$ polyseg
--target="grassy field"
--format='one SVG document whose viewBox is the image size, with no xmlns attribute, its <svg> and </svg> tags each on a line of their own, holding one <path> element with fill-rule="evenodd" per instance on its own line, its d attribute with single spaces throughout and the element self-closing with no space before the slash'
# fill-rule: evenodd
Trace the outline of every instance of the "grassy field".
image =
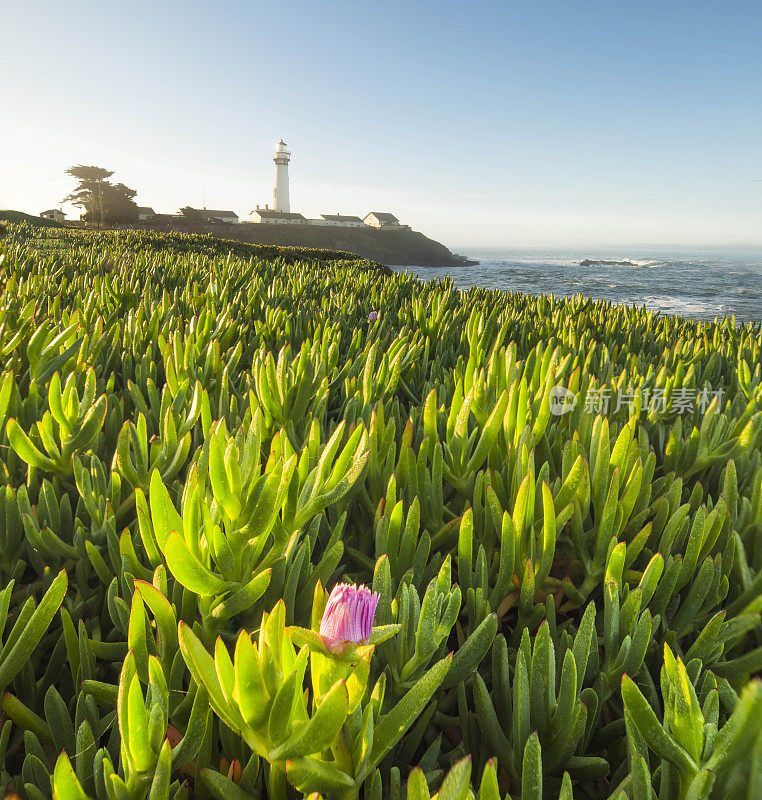
<svg viewBox="0 0 762 800">
<path fill-rule="evenodd" d="M 422 282 L 344 253 L 251 246 L 196 236 L 46 230 L 10 225 L 0 266 L 0 685 L 0 789 L 28 800 L 186 800 L 283 800 L 318 794 L 340 800 L 467 800 L 610 798 L 614 800 L 756 800 L 762 795 L 762 569 L 762 329 L 725 320 L 703 323 L 577 297 L 562 300 L 478 289 L 459 293 L 449 281 Z M 339 583 L 366 584 L 379 594 L 372 635 L 332 641 L 319 634 L 329 592 Z"/>
</svg>

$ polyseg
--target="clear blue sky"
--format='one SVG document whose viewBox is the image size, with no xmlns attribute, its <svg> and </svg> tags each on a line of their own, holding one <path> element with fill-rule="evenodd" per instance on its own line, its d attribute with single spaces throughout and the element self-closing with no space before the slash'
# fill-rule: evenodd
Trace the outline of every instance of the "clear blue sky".
<svg viewBox="0 0 762 800">
<path fill-rule="evenodd" d="M 451 245 L 577 245 L 639 242 L 701 244 L 762 243 L 762 181 L 762 133 L 762 4 L 759 0 L 588 2 L 305 2 L 28 2 L 4 3 L 0 71 L 3 87 L 0 133 L 0 206 L 35 212 L 56 205 L 73 184 L 62 172 L 73 163 L 98 164 L 115 170 L 115 178 L 139 190 L 138 202 L 166 212 L 190 204 L 234 210 L 241 216 L 271 199 L 274 143 L 283 136 L 292 151 L 291 206 L 305 213 L 391 211 L 416 228 Z"/>
</svg>

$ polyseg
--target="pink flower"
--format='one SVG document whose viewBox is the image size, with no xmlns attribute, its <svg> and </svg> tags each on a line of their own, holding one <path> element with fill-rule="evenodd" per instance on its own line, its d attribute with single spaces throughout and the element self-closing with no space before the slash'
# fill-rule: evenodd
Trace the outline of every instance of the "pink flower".
<svg viewBox="0 0 762 800">
<path fill-rule="evenodd" d="M 371 311 L 368 318 L 368 321 L 373 322 L 377 320 L 378 318 L 378 311 Z"/>
<path fill-rule="evenodd" d="M 361 644 L 369 641 L 371 634 L 374 614 L 379 600 L 379 594 L 370 591 L 365 585 L 352 585 L 339 583 L 333 588 L 324 611 L 320 626 L 320 634 L 328 648 L 335 651 L 341 649 L 345 643 Z"/>
</svg>

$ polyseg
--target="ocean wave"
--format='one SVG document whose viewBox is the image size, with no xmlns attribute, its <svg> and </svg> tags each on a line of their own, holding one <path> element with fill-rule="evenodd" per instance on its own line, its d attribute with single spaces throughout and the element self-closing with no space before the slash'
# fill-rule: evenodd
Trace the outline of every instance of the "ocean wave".
<svg viewBox="0 0 762 800">
<path fill-rule="evenodd" d="M 577 261 L 571 262 L 571 266 L 576 266 L 588 268 L 608 268 L 608 267 L 625 269 L 632 268 L 652 268 L 656 267 L 667 266 L 668 262 L 662 260 L 652 259 L 640 259 L 620 256 L 615 258 L 607 257 L 593 258 L 583 259 L 591 263 L 586 264 L 581 261 Z"/>
<path fill-rule="evenodd" d="M 530 294 L 552 293 L 558 296 L 570 296 L 576 293 L 598 299 L 647 307 L 662 313 L 705 319 L 733 314 L 739 319 L 749 321 L 762 319 L 762 251 L 737 254 L 702 251 L 645 249 L 613 251 L 606 248 L 584 252 L 561 248 L 535 252 L 513 250 L 476 252 L 464 251 L 468 256 L 482 259 L 478 267 L 458 267 L 434 271 L 438 278 L 450 274 L 459 288 L 481 285 L 490 288 Z M 602 261 L 629 261 L 634 267 L 616 266 L 581 267 L 580 261 L 594 256 Z M 420 275 L 431 277 L 431 272 L 412 269 Z"/>
</svg>

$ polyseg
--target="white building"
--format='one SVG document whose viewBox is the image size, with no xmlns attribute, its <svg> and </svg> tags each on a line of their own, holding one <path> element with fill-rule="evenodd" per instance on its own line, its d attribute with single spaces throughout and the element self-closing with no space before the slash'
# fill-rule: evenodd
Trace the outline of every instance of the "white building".
<svg viewBox="0 0 762 800">
<path fill-rule="evenodd" d="M 262 208 L 258 207 L 250 213 L 249 221 L 254 223 L 277 224 L 307 224 L 307 221 L 303 215 L 299 213 L 274 210 L 267 207 Z"/>
<path fill-rule="evenodd" d="M 137 209 L 138 213 L 138 221 L 144 221 L 156 215 L 154 209 L 150 207 L 140 207 L 140 205 Z"/>
<path fill-rule="evenodd" d="M 58 222 L 63 222 L 66 217 L 65 213 L 58 209 L 50 209 L 42 212 L 41 211 L 39 216 L 48 219 Z"/>
<path fill-rule="evenodd" d="M 288 166 L 291 154 L 287 149 L 286 143 L 281 139 L 277 145 L 275 155 L 273 160 L 276 166 L 275 183 L 273 193 L 273 206 L 275 211 L 290 213 L 290 207 Z"/>
<path fill-rule="evenodd" d="M 222 222 L 228 224 L 239 224 L 239 218 L 236 212 L 228 210 L 210 210 L 205 208 L 203 209 L 191 209 L 205 220 Z"/>
<path fill-rule="evenodd" d="M 406 225 L 402 225 L 399 221 L 393 214 L 385 212 L 370 212 L 362 219 L 365 225 L 381 229 L 395 229 L 399 230 L 410 228 Z"/>
<path fill-rule="evenodd" d="M 308 220 L 308 224 L 320 224 L 339 227 L 363 227 L 363 220 L 357 216 L 338 214 L 321 214 L 322 220 Z"/>
<path fill-rule="evenodd" d="M 357 228 L 370 227 L 387 230 L 409 230 L 409 226 L 401 224 L 393 214 L 384 212 L 371 212 L 363 218 L 354 215 L 334 214 L 321 214 L 319 219 L 307 219 L 300 213 L 291 212 L 290 207 L 289 176 L 288 169 L 291 153 L 282 139 L 277 143 L 273 160 L 276 166 L 273 194 L 273 208 L 256 206 L 256 209 L 250 212 L 248 222 L 260 224 L 276 224 L 305 225 L 329 227 Z M 205 210 L 203 213 L 209 217 L 227 212 L 210 212 Z"/>
<path fill-rule="evenodd" d="M 213 210 L 203 209 L 202 212 L 205 217 L 209 219 L 214 219 L 229 224 L 239 224 L 239 217 L 234 211 L 224 210 Z"/>
</svg>

